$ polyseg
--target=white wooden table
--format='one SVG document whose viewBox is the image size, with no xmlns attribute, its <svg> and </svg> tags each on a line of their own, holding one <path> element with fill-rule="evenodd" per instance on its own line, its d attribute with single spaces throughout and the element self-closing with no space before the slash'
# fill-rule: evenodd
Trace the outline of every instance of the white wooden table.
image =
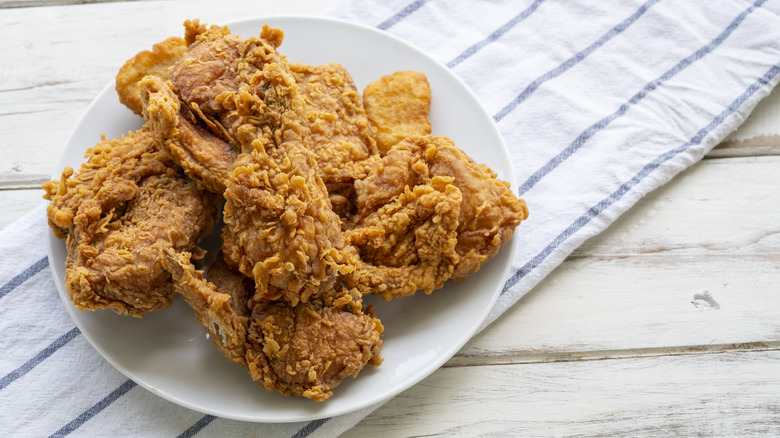
<svg viewBox="0 0 780 438">
<path fill-rule="evenodd" d="M 349 437 L 376 436 L 669 435 L 780 436 L 780 135 L 780 89 L 760 104 L 743 127 L 701 161 L 662 188 L 648 195 L 603 234 L 587 242 L 535 289 L 466 346 L 439 371 L 386 404 L 345 434 Z M 329 0 L 300 0 L 281 2 L 138 1 L 85 4 L 77 0 L 0 0 L 0 229 L 43 202 L 40 184 L 49 178 L 68 135 L 92 98 L 110 81 L 127 57 L 176 32 L 187 17 L 215 23 L 252 15 L 287 14 L 318 14 Z"/>
</svg>

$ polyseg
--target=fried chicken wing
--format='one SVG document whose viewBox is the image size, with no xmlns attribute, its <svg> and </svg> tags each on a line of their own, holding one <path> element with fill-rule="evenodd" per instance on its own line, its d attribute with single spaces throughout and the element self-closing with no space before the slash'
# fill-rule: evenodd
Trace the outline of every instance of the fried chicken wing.
<svg viewBox="0 0 780 438">
<path fill-rule="evenodd" d="M 210 232 L 216 218 L 218 202 L 212 195 L 204 193 L 177 168 L 168 154 L 160 148 L 146 127 L 118 140 L 105 140 L 88 150 L 85 162 L 74 176 L 72 169 L 66 168 L 60 181 L 45 183 L 46 197 L 52 201 L 48 208 L 48 218 L 56 234 L 67 237 L 66 288 L 76 307 L 82 310 L 109 308 L 117 313 L 136 316 L 168 306 L 175 295 L 170 275 L 161 267 L 160 250 L 166 248 L 194 251 L 199 240 Z"/>
<path fill-rule="evenodd" d="M 479 165 L 445 137 L 420 136 L 408 138 L 392 147 L 366 178 L 355 182 L 359 212 L 351 226 L 349 241 L 359 248 L 363 265 L 344 277 L 347 283 L 365 293 L 377 293 L 386 300 L 414 294 L 418 289 L 428 293 L 441 287 L 447 279 L 459 280 L 474 272 L 497 253 L 500 246 L 510 238 L 515 228 L 528 214 L 525 202 L 515 197 L 507 183 L 497 179 L 495 174 L 484 165 Z"/>
<path fill-rule="evenodd" d="M 430 105 L 432 97 L 429 83 L 426 76 L 422 73 L 411 71 L 401 71 L 383 77 L 367 85 L 363 94 L 365 110 L 379 150 L 383 154 L 387 153 L 392 146 L 400 142 L 406 137 L 431 134 L 432 129 L 429 117 Z"/>
<path fill-rule="evenodd" d="M 168 79 L 170 69 L 183 55 L 187 47 L 184 39 L 177 37 L 171 37 L 154 45 L 152 49 L 140 52 L 128 60 L 120 69 L 116 77 L 116 90 L 120 102 L 137 114 L 142 115 L 142 109 L 141 92 L 138 85 L 139 81 L 145 77 L 151 75 L 163 81 Z"/>
<path fill-rule="evenodd" d="M 285 395 L 302 396 L 318 401 L 323 401 L 331 396 L 334 390 L 347 376 L 355 377 L 368 363 L 377 367 L 380 363 L 383 327 L 370 308 L 363 311 L 360 303 L 353 300 L 350 294 L 335 294 L 330 297 L 292 306 L 282 301 L 260 301 L 255 303 L 250 316 L 246 316 L 247 298 L 255 290 L 248 278 L 218 262 L 206 272 L 207 278 L 189 262 L 189 254 L 166 250 L 164 264 L 176 281 L 176 287 L 195 311 L 198 320 L 206 329 L 214 343 L 228 360 L 247 367 L 252 378 L 265 388 Z"/>
</svg>

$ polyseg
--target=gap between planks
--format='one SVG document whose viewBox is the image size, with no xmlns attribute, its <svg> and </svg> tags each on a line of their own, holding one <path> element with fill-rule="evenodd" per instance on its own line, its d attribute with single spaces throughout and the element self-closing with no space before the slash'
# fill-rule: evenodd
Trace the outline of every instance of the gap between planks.
<svg viewBox="0 0 780 438">
<path fill-rule="evenodd" d="M 50 179 L 48 178 L 33 178 L 33 179 L 17 181 L 12 181 L 0 182 L 0 191 L 9 190 L 35 190 L 42 189 L 42 185 Z"/>
<path fill-rule="evenodd" d="M 140 0 L 0 0 L 0 9 L 20 8 L 27 7 L 45 7 L 52 6 L 75 5 L 102 3 L 110 3 L 134 1 L 142 1 Z"/>
<path fill-rule="evenodd" d="M 780 341 L 755 341 L 740 343 L 661 347 L 611 350 L 577 351 L 573 352 L 550 352 L 531 350 L 502 352 L 491 354 L 480 354 L 456 355 L 446 363 L 443 367 L 465 367 L 528 364 L 563 362 L 573 362 L 628 359 L 670 356 L 675 356 L 745 352 L 780 351 Z"/>
</svg>

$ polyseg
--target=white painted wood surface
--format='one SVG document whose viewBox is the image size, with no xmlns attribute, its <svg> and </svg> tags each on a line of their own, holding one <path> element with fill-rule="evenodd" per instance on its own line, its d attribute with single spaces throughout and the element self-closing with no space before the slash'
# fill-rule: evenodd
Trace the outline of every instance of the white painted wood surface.
<svg viewBox="0 0 780 438">
<path fill-rule="evenodd" d="M 348 437 L 445 436 L 527 436 L 596 435 L 617 436 L 780 436 L 780 155 L 780 92 L 776 92 L 759 105 L 743 127 L 701 161 L 664 187 L 648 195 L 605 232 L 587 242 L 517 305 L 472 340 L 441 370 L 386 404 L 344 435 Z M 91 3 L 63 0 L 0 0 L 0 189 L 0 229 L 42 202 L 40 184 L 54 172 L 54 164 L 71 130 L 93 97 L 110 81 L 125 58 L 180 30 L 183 19 L 196 17 L 213 23 L 251 15 L 298 13 L 318 14 L 329 0 L 300 0 L 281 2 L 144 1 Z"/>
</svg>

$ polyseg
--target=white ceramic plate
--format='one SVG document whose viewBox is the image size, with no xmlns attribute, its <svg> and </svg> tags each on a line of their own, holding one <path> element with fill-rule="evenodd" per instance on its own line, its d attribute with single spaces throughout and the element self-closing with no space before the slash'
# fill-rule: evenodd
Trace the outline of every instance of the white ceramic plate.
<svg viewBox="0 0 780 438">
<path fill-rule="evenodd" d="M 75 323 L 96 349 L 120 371 L 143 387 L 173 402 L 195 410 L 225 418 L 258 422 L 286 422 L 310 420 L 343 414 L 381 402 L 412 386 L 436 370 L 457 352 L 477 330 L 496 300 L 507 276 L 517 239 L 513 238 L 497 255 L 476 274 L 461 283 L 448 282 L 445 287 L 429 296 L 422 294 L 388 303 L 368 297 L 386 328 L 382 355 L 384 362 L 379 368 L 367 367 L 357 378 L 344 381 L 329 400 L 319 404 L 308 399 L 287 397 L 265 390 L 252 380 L 244 369 L 225 360 L 208 339 L 183 299 L 177 299 L 172 306 L 139 319 L 119 316 L 110 311 L 82 312 L 74 308 L 64 288 L 65 243 L 49 234 L 49 257 L 59 292 Z M 374 79 L 399 70 L 413 70 L 425 73 L 431 85 L 433 97 L 431 116 L 434 134 L 448 136 L 462 149 L 479 162 L 486 163 L 505 180 L 514 181 L 509 155 L 495 124 L 466 85 L 446 68 L 412 46 L 379 30 L 347 22 L 322 18 L 286 16 L 257 18 L 228 23 L 232 31 L 245 37 L 258 34 L 264 22 L 280 28 L 286 33 L 280 50 L 289 61 L 316 64 L 340 61 L 351 73 L 360 91 Z M 93 146 L 104 132 L 110 139 L 140 127 L 143 121 L 119 103 L 111 83 L 91 104 L 69 139 L 57 167 L 58 171 L 68 165 L 77 169 L 87 148 Z"/>
</svg>

